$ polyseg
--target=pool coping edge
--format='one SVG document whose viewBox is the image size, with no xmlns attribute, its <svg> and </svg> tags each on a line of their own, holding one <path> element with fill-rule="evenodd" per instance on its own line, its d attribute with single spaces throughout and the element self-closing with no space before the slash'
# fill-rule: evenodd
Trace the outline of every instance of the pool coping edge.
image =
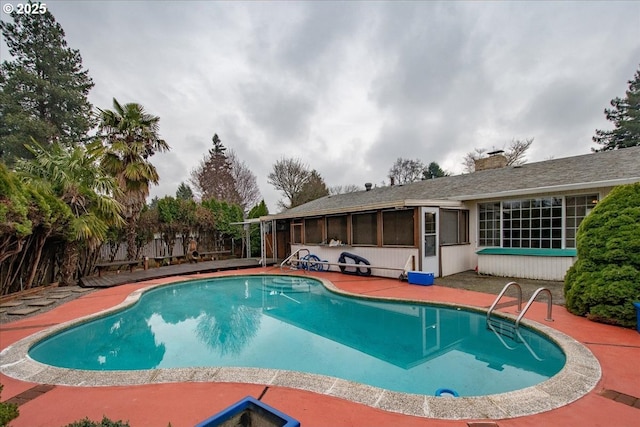
<svg viewBox="0 0 640 427">
<path fill-rule="evenodd" d="M 533 386 L 511 392 L 483 396 L 450 398 L 396 392 L 364 384 L 322 375 L 272 369 L 227 367 L 158 369 L 135 371 L 100 371 L 59 368 L 37 362 L 29 357 L 28 350 L 38 342 L 50 335 L 103 316 L 128 308 L 137 302 L 144 292 L 163 286 L 174 285 L 186 281 L 203 280 L 183 277 L 171 282 L 152 284 L 133 291 L 121 303 L 107 309 L 46 328 L 15 342 L 0 352 L 1 359 L 0 372 L 14 379 L 36 383 L 88 387 L 119 386 L 181 382 L 218 382 L 260 384 L 298 389 L 340 398 L 387 411 L 420 417 L 457 420 L 464 419 L 502 419 L 533 415 L 562 407 L 577 400 L 594 389 L 602 375 L 600 364 L 590 350 L 573 338 L 548 326 L 524 318 L 522 324 L 543 334 L 560 346 L 566 357 L 566 364 L 559 373 L 547 380 Z M 432 304 L 483 312 L 479 307 L 435 301 L 382 297 L 350 293 L 339 288 L 330 281 L 319 277 L 307 277 L 322 283 L 331 292 L 353 297 L 374 300 Z M 513 318 L 510 314 L 500 313 L 502 317 Z M 247 276 L 261 276 L 266 274 L 247 274 Z M 300 275 L 283 274 L 294 277 Z"/>
</svg>

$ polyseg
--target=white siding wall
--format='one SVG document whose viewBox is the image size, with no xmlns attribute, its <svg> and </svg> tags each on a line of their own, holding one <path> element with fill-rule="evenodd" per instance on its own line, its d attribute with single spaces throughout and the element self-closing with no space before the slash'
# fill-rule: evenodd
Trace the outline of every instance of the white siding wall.
<svg viewBox="0 0 640 427">
<path fill-rule="evenodd" d="M 455 245 L 451 246 L 441 246 L 441 276 L 447 276 L 453 274 L 475 269 L 476 265 L 477 256 L 472 245 Z"/>
<path fill-rule="evenodd" d="M 410 256 L 414 256 L 414 262 L 417 268 L 418 262 L 418 248 L 393 248 L 387 247 L 383 248 L 375 247 L 335 247 L 311 245 L 298 245 L 292 244 L 292 253 L 301 248 L 307 248 L 313 254 L 324 260 L 331 262 L 337 262 L 339 257 L 342 252 L 348 252 L 362 257 L 369 261 L 372 266 L 389 267 L 403 269 Z M 398 278 L 401 271 L 372 268 L 372 275 L 383 277 Z M 337 266 L 332 266 L 330 271 L 340 271 Z"/>
<path fill-rule="evenodd" d="M 544 280 L 562 281 L 567 271 L 577 258 L 573 257 L 524 256 L 500 255 L 480 255 L 478 258 L 478 269 L 479 273 L 505 277 L 513 277 Z"/>
</svg>

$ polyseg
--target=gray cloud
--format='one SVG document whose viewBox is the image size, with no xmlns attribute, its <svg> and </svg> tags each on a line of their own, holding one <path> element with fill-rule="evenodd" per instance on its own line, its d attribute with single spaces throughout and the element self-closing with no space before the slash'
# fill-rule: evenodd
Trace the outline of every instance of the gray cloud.
<svg viewBox="0 0 640 427">
<path fill-rule="evenodd" d="M 113 96 L 121 102 L 141 102 L 150 113 L 160 116 L 161 133 L 173 150 L 152 158 L 161 176 L 161 184 L 152 190 L 152 195 L 172 194 L 210 147 L 213 132 L 255 172 L 261 191 L 272 211 L 280 195 L 265 180 L 274 163 L 283 156 L 299 158 L 323 175 L 328 185 L 380 183 L 397 157 L 434 161 L 453 172 L 461 172 L 461 158 L 474 148 L 504 147 L 513 138 L 536 138 L 528 161 L 586 153 L 593 145 L 590 139 L 596 128 L 610 128 L 602 113 L 612 98 L 623 95 L 640 62 L 640 3 L 623 1 L 585 2 L 231 2 L 72 1 L 50 0 L 46 4 L 65 30 L 68 45 L 79 50 L 96 85 L 89 98 L 96 107 L 110 108 Z M 2 59 L 7 48 L 0 44 Z"/>
</svg>

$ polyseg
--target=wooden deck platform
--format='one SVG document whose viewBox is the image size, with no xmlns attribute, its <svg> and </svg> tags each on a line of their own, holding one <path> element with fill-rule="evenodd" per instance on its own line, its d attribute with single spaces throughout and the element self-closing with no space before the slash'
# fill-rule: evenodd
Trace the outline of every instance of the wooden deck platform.
<svg viewBox="0 0 640 427">
<path fill-rule="evenodd" d="M 108 274 L 100 276 L 88 276 L 80 278 L 80 286 L 84 287 L 101 288 L 110 287 L 153 279 L 175 276 L 238 269 L 260 267 L 259 259 L 251 258 L 243 258 L 241 259 L 232 259 L 200 262 L 196 263 L 189 263 L 151 268 L 147 270 L 138 270 L 131 272 L 128 271 L 117 274 Z M 274 261 L 266 263 L 273 266 Z"/>
</svg>

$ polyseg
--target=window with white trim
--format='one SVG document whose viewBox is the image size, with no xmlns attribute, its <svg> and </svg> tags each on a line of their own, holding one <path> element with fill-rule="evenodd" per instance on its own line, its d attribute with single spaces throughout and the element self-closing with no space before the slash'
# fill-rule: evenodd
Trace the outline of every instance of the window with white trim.
<svg viewBox="0 0 640 427">
<path fill-rule="evenodd" d="M 502 202 L 502 246 L 506 248 L 547 248 L 562 249 L 562 199 L 557 197 L 506 201 Z"/>
<path fill-rule="evenodd" d="M 566 232 L 565 240 L 567 248 L 576 248 L 576 239 L 578 227 L 584 218 L 588 215 L 598 202 L 599 197 L 596 193 L 591 195 L 571 196 L 566 196 L 565 211 Z"/>
<path fill-rule="evenodd" d="M 579 225 L 598 201 L 598 194 L 558 197 L 549 197 L 530 199 L 511 200 L 478 204 L 478 245 L 511 248 L 547 248 L 551 249 L 576 248 L 576 235 Z"/>
<path fill-rule="evenodd" d="M 501 207 L 499 202 L 493 202 L 491 203 L 482 203 L 478 205 L 479 213 L 479 246 L 488 247 L 494 246 L 497 247 L 501 246 L 500 239 L 500 211 Z"/>
</svg>

